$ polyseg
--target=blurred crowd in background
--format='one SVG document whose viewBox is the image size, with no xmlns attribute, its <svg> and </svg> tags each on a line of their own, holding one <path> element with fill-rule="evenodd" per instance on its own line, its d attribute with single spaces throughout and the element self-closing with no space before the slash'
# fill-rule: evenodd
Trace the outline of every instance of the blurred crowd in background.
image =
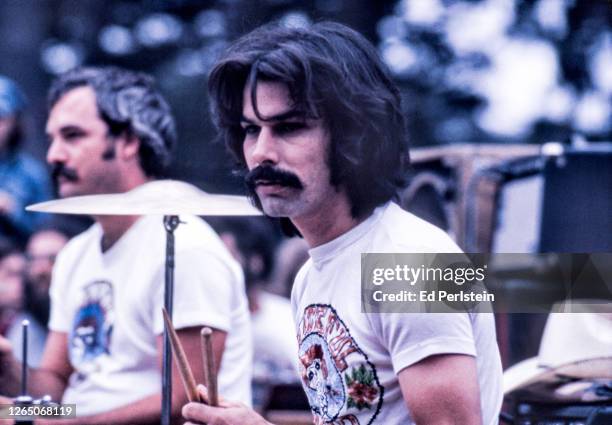
<svg viewBox="0 0 612 425">
<path fill-rule="evenodd" d="M 11 338 L 23 317 L 33 322 L 31 363 L 36 364 L 44 339 L 49 307 L 48 290 L 53 259 L 67 240 L 89 223 L 86 219 L 71 220 L 23 212 L 26 205 L 55 197 L 45 161 L 46 90 L 53 77 L 80 65 L 111 64 L 152 73 L 174 109 L 180 141 L 170 175 L 212 192 L 241 193 L 241 182 L 230 173 L 233 166 L 220 143 L 215 143 L 215 134 L 208 112 L 207 75 L 217 56 L 230 41 L 264 23 L 276 20 L 287 26 L 302 26 L 320 20 L 335 20 L 353 27 L 375 43 L 401 89 L 413 148 L 461 144 L 516 144 L 540 145 L 554 141 L 562 144 L 601 143 L 612 140 L 612 3 L 608 0 L 413 0 L 374 1 L 356 0 L 106 0 L 3 0 L 0 9 L 0 333 Z M 250 220 L 210 220 L 244 267 L 258 353 L 254 379 L 256 404 L 263 405 L 265 394 L 257 391 L 257 383 L 297 382 L 296 353 L 288 295 L 294 275 L 307 257 L 306 247 L 299 239 L 284 240 L 275 226 L 263 218 Z M 512 363 L 535 353 L 537 346 L 513 359 Z"/>
</svg>

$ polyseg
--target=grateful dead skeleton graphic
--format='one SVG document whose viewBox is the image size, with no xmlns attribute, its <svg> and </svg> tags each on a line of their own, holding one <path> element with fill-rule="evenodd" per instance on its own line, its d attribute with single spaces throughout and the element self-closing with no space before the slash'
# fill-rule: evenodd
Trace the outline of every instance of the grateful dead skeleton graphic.
<svg viewBox="0 0 612 425">
<path fill-rule="evenodd" d="M 83 301 L 75 316 L 69 336 L 69 350 L 71 362 L 78 373 L 78 377 L 82 379 L 87 375 L 99 369 L 101 359 L 109 354 L 110 342 L 113 326 L 113 289 L 110 282 L 99 280 L 90 283 L 83 288 Z"/>
<path fill-rule="evenodd" d="M 298 332 L 300 367 L 302 382 L 314 415 L 316 424 L 355 425 L 372 423 L 382 406 L 384 389 L 379 383 L 375 367 L 357 345 L 343 321 L 339 318 L 334 308 L 328 305 L 314 304 L 305 308 Z"/>
</svg>

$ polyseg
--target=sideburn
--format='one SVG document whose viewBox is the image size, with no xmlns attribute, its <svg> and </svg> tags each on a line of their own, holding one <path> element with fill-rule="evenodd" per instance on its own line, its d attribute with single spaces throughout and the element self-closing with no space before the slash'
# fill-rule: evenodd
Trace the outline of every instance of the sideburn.
<svg viewBox="0 0 612 425">
<path fill-rule="evenodd" d="M 116 156 L 116 151 L 114 143 L 113 143 L 104 150 L 100 158 L 104 161 L 111 161 L 115 160 Z"/>
</svg>

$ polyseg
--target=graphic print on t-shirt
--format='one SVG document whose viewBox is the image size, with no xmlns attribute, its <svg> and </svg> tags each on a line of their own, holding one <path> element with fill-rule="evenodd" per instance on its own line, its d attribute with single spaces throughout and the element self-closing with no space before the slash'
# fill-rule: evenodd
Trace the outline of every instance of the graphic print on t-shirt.
<svg viewBox="0 0 612 425">
<path fill-rule="evenodd" d="M 384 388 L 379 383 L 375 367 L 357 345 L 343 321 L 339 318 L 335 309 L 329 305 L 314 304 L 306 307 L 298 328 L 300 368 L 302 382 L 317 424 L 359 425 L 372 423 L 379 411 L 383 401 Z"/>
<path fill-rule="evenodd" d="M 97 280 L 86 285 L 83 289 L 83 301 L 76 313 L 69 336 L 69 352 L 72 365 L 77 370 L 80 378 L 99 369 L 99 361 L 101 357 L 109 354 L 110 340 L 113 327 L 113 288 L 109 281 Z"/>
</svg>

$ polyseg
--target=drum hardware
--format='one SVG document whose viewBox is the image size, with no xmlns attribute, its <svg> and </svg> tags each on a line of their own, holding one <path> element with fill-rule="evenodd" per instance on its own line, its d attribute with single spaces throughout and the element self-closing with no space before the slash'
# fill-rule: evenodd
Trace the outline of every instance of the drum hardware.
<svg viewBox="0 0 612 425">
<path fill-rule="evenodd" d="M 19 396 L 13 399 L 13 403 L 21 406 L 40 405 L 51 406 L 58 405 L 52 401 L 51 396 L 46 395 L 39 399 L 35 399 L 28 394 L 27 387 L 28 355 L 28 336 L 29 320 L 22 320 L 22 357 L 21 380 L 21 392 Z M 14 424 L 27 425 L 32 425 L 35 423 L 30 419 L 24 420 L 20 419 L 16 419 Z"/>
<path fill-rule="evenodd" d="M 513 414 L 503 413 L 499 417 L 504 422 L 517 425 L 552 424 L 593 425 L 608 424 L 612 418 L 612 357 L 597 357 L 546 368 L 542 367 L 536 367 L 525 371 L 519 380 L 506 388 L 505 395 L 512 406 Z"/>
</svg>

